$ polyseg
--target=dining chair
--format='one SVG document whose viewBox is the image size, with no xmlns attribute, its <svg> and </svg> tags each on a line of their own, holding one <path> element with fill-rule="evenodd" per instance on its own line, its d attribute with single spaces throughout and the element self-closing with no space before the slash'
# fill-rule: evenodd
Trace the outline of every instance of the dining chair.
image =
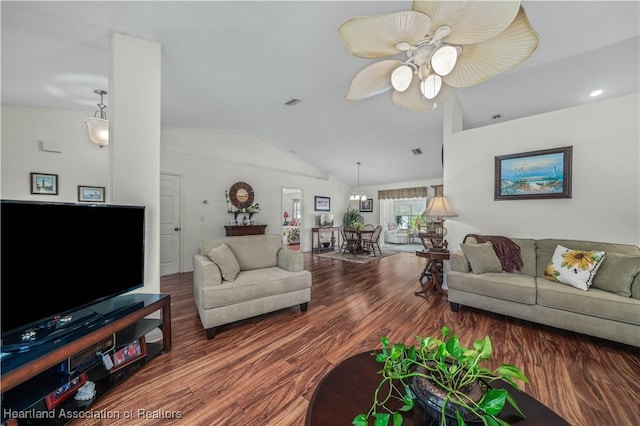
<svg viewBox="0 0 640 426">
<path fill-rule="evenodd" d="M 375 227 L 373 224 L 365 224 L 363 228 L 364 230 L 368 231 L 372 231 L 376 228 Z"/>
<path fill-rule="evenodd" d="M 361 241 L 355 228 L 348 226 L 344 226 L 344 253 L 351 252 L 355 256 L 361 249 Z"/>
<path fill-rule="evenodd" d="M 376 249 L 380 255 L 381 253 L 381 249 L 379 245 L 379 241 L 382 229 L 382 226 L 378 225 L 380 226 L 375 227 L 373 233 L 371 233 L 370 238 L 364 242 L 364 250 L 370 252 L 375 258 L 376 254 Z"/>
</svg>

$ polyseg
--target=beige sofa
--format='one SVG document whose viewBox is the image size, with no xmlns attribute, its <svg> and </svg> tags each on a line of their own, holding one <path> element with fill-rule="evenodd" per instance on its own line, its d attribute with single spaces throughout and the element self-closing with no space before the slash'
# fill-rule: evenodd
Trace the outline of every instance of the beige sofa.
<svg viewBox="0 0 640 426">
<path fill-rule="evenodd" d="M 304 258 L 302 253 L 283 248 L 281 235 L 249 235 L 201 241 L 200 254 L 193 257 L 193 279 L 195 304 L 208 339 L 215 337 L 215 327 L 297 305 L 300 305 L 301 311 L 306 311 L 311 297 L 312 274 L 304 269 Z"/>
<path fill-rule="evenodd" d="M 517 318 L 640 347 L 640 248 L 632 245 L 557 239 L 512 239 L 520 248 L 523 265 L 520 272 L 498 272 L 472 273 L 468 257 L 461 249 L 452 252 L 450 258 L 450 270 L 446 276 L 449 302 L 453 311 L 458 311 L 460 304 Z M 543 278 L 544 273 L 558 245 L 576 250 L 601 250 L 607 253 L 595 275 L 594 282 L 587 291 Z M 599 279 L 597 288 L 595 279 Z"/>
</svg>

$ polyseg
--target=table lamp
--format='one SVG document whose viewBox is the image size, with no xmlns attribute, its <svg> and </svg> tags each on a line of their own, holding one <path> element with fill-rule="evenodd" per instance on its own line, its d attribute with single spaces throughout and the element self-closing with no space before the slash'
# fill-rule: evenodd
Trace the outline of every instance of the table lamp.
<svg viewBox="0 0 640 426">
<path fill-rule="evenodd" d="M 446 217 L 456 217 L 457 213 L 453 211 L 449 204 L 447 199 L 443 196 L 438 196 L 430 199 L 428 206 L 422 216 L 430 217 L 435 226 L 435 234 L 430 236 L 432 244 L 431 251 L 446 252 L 448 244 L 444 238 L 447 233 L 446 229 L 443 225 Z"/>
</svg>

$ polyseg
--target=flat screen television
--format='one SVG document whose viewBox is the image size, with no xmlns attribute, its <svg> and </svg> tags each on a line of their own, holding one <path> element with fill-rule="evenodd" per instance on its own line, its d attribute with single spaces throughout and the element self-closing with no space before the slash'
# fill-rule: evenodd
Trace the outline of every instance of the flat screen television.
<svg viewBox="0 0 640 426">
<path fill-rule="evenodd" d="M 80 320 L 83 325 L 101 314 L 90 310 L 90 306 L 144 286 L 145 220 L 145 208 L 141 206 L 63 203 L 9 200 L 2 200 L 0 213 L 1 263 L 1 317 L 2 351 L 28 350 L 28 346 L 70 329 Z M 25 337 L 25 329 L 33 336 Z"/>
</svg>

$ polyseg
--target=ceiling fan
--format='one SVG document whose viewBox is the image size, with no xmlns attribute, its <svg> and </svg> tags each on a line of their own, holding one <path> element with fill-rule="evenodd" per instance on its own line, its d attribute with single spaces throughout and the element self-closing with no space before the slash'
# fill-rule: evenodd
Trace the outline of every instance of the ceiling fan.
<svg viewBox="0 0 640 426">
<path fill-rule="evenodd" d="M 347 101 L 362 100 L 392 90 L 392 99 L 395 105 L 417 111 L 432 110 L 453 88 L 470 87 L 515 67 L 531 56 L 537 47 L 538 36 L 531 26 L 519 1 L 413 1 L 412 11 L 404 11 L 383 15 L 355 17 L 348 19 L 339 26 L 338 33 L 352 55 L 368 59 L 376 59 L 403 54 L 407 59 L 385 59 L 369 65 L 355 75 L 345 96 Z"/>
</svg>

